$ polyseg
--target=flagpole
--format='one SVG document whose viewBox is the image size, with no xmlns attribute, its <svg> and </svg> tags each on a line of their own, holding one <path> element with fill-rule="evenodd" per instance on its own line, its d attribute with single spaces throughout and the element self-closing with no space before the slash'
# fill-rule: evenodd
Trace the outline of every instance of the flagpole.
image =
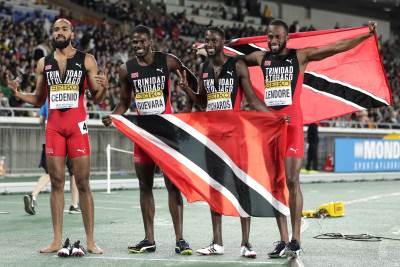
<svg viewBox="0 0 400 267">
<path fill-rule="evenodd" d="M 110 194 L 111 192 L 111 148 L 110 144 L 107 144 L 106 148 L 107 162 L 107 194 Z"/>
</svg>

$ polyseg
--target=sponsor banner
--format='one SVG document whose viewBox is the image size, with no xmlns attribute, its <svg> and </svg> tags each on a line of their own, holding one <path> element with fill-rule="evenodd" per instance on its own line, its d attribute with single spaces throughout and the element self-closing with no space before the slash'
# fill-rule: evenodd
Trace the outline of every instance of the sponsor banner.
<svg viewBox="0 0 400 267">
<path fill-rule="evenodd" d="M 377 172 L 400 171 L 400 140 L 386 140 L 369 138 L 371 139 L 345 138 L 337 138 L 335 141 L 335 172 Z"/>
</svg>

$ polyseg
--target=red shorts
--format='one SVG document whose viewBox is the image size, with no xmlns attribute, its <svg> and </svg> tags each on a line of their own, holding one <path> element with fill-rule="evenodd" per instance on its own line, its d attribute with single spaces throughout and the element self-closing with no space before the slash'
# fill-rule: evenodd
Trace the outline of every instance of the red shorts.
<svg viewBox="0 0 400 267">
<path fill-rule="evenodd" d="M 290 157 L 303 158 L 304 156 L 304 136 L 303 125 L 301 124 L 291 124 L 289 123 L 287 130 L 287 143 L 285 157 Z"/>
<path fill-rule="evenodd" d="M 66 129 L 58 130 L 48 125 L 46 127 L 46 155 L 51 156 L 60 156 L 65 157 L 67 154 L 70 159 L 77 157 L 90 155 L 90 147 L 89 136 L 87 131 L 87 127 L 84 132 L 78 127 L 71 129 Z"/>
<path fill-rule="evenodd" d="M 285 157 L 304 158 L 304 140 L 303 121 L 302 112 L 299 106 L 294 104 L 299 102 L 299 99 L 297 99 L 297 102 L 290 106 L 283 108 L 279 110 L 270 110 L 274 113 L 280 115 L 287 115 L 291 118 L 287 129 L 287 144 L 286 148 Z"/>
<path fill-rule="evenodd" d="M 137 145 L 134 145 L 134 149 L 133 162 L 137 164 L 155 164 L 155 163 L 151 157 L 141 148 Z"/>
</svg>

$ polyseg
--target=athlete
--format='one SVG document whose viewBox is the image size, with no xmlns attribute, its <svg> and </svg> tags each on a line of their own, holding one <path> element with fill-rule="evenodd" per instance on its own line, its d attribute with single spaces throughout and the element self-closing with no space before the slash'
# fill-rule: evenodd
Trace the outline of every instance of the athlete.
<svg viewBox="0 0 400 267">
<path fill-rule="evenodd" d="M 180 79 L 180 85 L 196 103 L 206 107 L 206 111 L 229 110 L 240 110 L 242 102 L 242 94 L 244 93 L 249 104 L 253 109 L 260 111 L 269 111 L 264 103 L 258 99 L 253 90 L 250 81 L 247 67 L 243 60 L 235 57 L 229 57 L 224 54 L 225 33 L 221 28 L 210 26 L 205 33 L 205 47 L 207 54 L 207 58 L 200 68 L 198 86 L 196 94 L 189 86 L 186 77 L 186 72 L 178 72 Z M 224 254 L 224 250 L 222 238 L 222 216 L 218 213 L 210 209 L 213 231 L 213 239 L 210 245 L 204 248 L 198 249 L 196 252 L 202 255 L 220 255 Z M 251 247 L 249 242 L 250 224 L 250 217 L 241 217 L 242 235 L 242 240 L 240 254 L 245 257 L 256 257 L 256 253 Z"/>
<path fill-rule="evenodd" d="M 136 104 L 137 111 L 139 115 L 159 114 L 165 114 L 172 113 L 170 98 L 169 77 L 171 72 L 177 73 L 178 70 L 182 71 L 185 69 L 189 74 L 189 79 L 194 86 L 197 86 L 196 78 L 189 71 L 176 57 L 170 54 L 152 51 L 152 40 L 149 28 L 139 24 L 134 30 L 132 41 L 133 49 L 135 57 L 121 66 L 121 70 L 119 74 L 119 81 L 121 85 L 120 101 L 112 113 L 115 114 L 123 114 L 130 108 L 132 99 L 132 93 Z M 140 197 L 140 201 L 145 234 L 145 239 L 136 244 L 128 246 L 128 251 L 133 253 L 152 252 L 156 251 L 156 246 L 154 236 L 154 217 L 155 211 L 154 200 L 152 190 L 153 185 L 155 164 L 152 158 L 147 155 L 138 145 L 134 145 L 134 162 L 136 173 L 139 179 Z M 175 253 L 183 255 L 188 255 L 193 254 L 188 242 L 183 237 L 183 206 L 182 197 L 180 191 L 165 176 L 165 182 L 168 192 L 168 200 L 169 208 L 173 222 L 176 239 Z M 110 115 L 103 118 L 103 125 L 108 126 L 112 123 Z"/>
<path fill-rule="evenodd" d="M 62 231 L 64 200 L 64 186 L 65 180 L 64 173 L 66 154 L 71 159 L 79 194 L 79 200 L 81 207 L 87 242 L 87 252 L 92 253 L 103 253 L 102 249 L 97 246 L 94 239 L 94 210 L 92 194 L 89 186 L 90 164 L 90 147 L 86 119 L 87 115 L 84 103 L 84 93 L 87 86 L 91 92 L 91 96 L 94 102 L 99 103 L 104 97 L 108 85 L 107 74 L 98 74 L 97 62 L 92 55 L 81 52 L 72 47 L 71 42 L 74 38 L 73 25 L 66 19 L 60 18 L 53 23 L 52 30 L 52 40 L 55 51 L 49 55 L 39 60 L 36 69 L 36 88 L 34 93 L 29 94 L 19 91 L 19 79 L 11 80 L 7 74 L 7 82 L 16 97 L 35 106 L 42 106 L 48 97 L 49 112 L 46 130 L 46 157 L 51 183 L 51 196 L 50 200 L 54 235 L 53 240 L 48 246 L 40 250 L 41 253 L 54 253 L 62 249 Z M 79 250 L 76 255 L 83 255 Z"/>
<path fill-rule="evenodd" d="M 304 155 L 304 144 L 303 121 L 300 103 L 300 98 L 304 73 L 308 63 L 312 61 L 318 61 L 342 52 L 352 49 L 375 33 L 376 22 L 369 22 L 369 26 L 370 32 L 351 39 L 342 40 L 332 44 L 318 48 L 290 49 L 286 46 L 288 39 L 288 26 L 283 20 L 272 20 L 267 29 L 268 44 L 270 51 L 257 51 L 243 57 L 248 66 L 260 66 L 263 72 L 265 87 L 264 101 L 270 111 L 277 113 L 288 115 L 290 118 L 287 135 L 287 145 L 285 157 L 285 162 L 286 180 L 289 192 L 289 206 L 291 215 L 292 235 L 290 242 L 289 241 L 286 217 L 278 213 L 276 217 L 281 239 L 277 244 L 274 250 L 267 255 L 272 258 L 276 258 L 288 256 L 298 256 L 300 252 L 300 239 L 301 217 L 303 205 L 303 198 L 299 181 L 299 175 Z"/>
<path fill-rule="evenodd" d="M 33 190 L 31 194 L 25 195 L 23 199 L 24 201 L 24 207 L 26 212 L 31 215 L 35 215 L 36 213 L 37 199 L 39 194 L 43 189 L 50 181 L 50 177 L 48 173 L 46 157 L 45 148 L 45 144 L 42 145 L 41 157 L 40 161 L 39 166 L 43 168 L 45 172 L 39 179 Z M 70 178 L 71 204 L 69 209 L 69 213 L 71 214 L 82 213 L 78 205 L 78 199 L 79 195 L 75 180 L 72 171 L 72 164 L 68 157 L 66 162 L 67 168 Z M 40 109 L 39 114 L 40 124 L 44 126 L 44 130 L 47 123 L 48 113 L 48 105 L 46 100 L 44 105 Z"/>
</svg>

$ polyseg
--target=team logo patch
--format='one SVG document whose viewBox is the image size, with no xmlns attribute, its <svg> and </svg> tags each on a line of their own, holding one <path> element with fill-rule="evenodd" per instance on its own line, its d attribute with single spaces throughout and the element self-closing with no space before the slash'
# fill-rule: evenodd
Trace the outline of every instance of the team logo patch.
<svg viewBox="0 0 400 267">
<path fill-rule="evenodd" d="M 203 73 L 202 78 L 208 78 L 208 73 Z"/>
<path fill-rule="evenodd" d="M 52 147 L 46 147 L 46 154 L 54 154 L 54 151 Z"/>
<path fill-rule="evenodd" d="M 271 62 L 272 61 L 269 60 L 265 61 L 264 66 L 271 66 Z"/>
<path fill-rule="evenodd" d="M 46 65 L 45 68 L 45 70 L 51 70 L 52 69 L 52 65 Z"/>
<path fill-rule="evenodd" d="M 139 77 L 139 73 L 137 72 L 135 72 L 131 74 L 131 78 L 138 78 Z"/>
</svg>

